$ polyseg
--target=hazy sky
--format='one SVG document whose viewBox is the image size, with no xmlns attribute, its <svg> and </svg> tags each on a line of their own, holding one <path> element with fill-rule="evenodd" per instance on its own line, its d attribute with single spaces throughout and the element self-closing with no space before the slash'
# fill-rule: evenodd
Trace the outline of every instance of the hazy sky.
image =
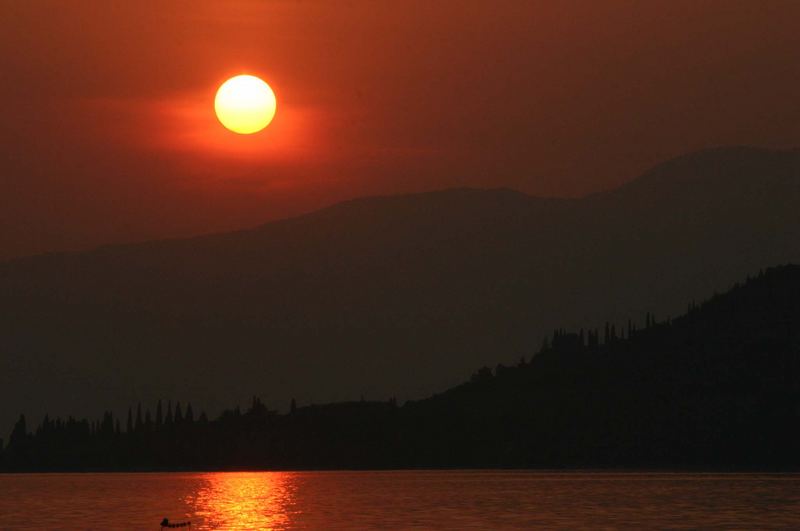
<svg viewBox="0 0 800 531">
<path fill-rule="evenodd" d="M 660 0 L 379 1 L 223 0 L 216 1 L 0 0 L 0 102 L 0 258 L 107 243 L 184 235 L 249 226 L 360 195 L 420 191 L 457 186 L 510 186 L 533 194 L 576 196 L 616 186 L 661 160 L 703 147 L 731 144 L 800 147 L 800 1 Z M 216 86 L 231 75 L 247 71 L 270 82 L 279 100 L 274 124 L 256 137 L 240 137 L 223 129 L 212 114 Z"/>
</svg>

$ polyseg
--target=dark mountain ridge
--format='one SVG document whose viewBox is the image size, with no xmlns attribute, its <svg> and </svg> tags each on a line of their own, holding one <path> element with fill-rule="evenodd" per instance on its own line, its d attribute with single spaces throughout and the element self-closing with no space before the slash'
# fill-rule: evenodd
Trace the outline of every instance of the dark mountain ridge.
<svg viewBox="0 0 800 531">
<path fill-rule="evenodd" d="M 699 305 L 692 303 L 682 317 L 660 321 L 649 313 L 638 323 L 569 332 L 558 329 L 536 354 L 511 366 L 479 369 L 469 381 L 434 396 L 400 406 L 396 402 L 358 401 L 296 407 L 282 415 L 268 409 L 255 397 L 246 411 L 236 408 L 211 421 L 203 414 L 196 418 L 191 406 L 160 404 L 154 409 L 130 408 L 124 424 L 108 411 L 98 422 L 47 419 L 34 431 L 20 419 L 6 448 L 0 445 L 0 470 L 80 470 L 282 468 L 529 467 L 741 469 L 797 470 L 800 462 L 796 449 L 800 439 L 800 266 L 790 265 L 770 269 Z"/>
<path fill-rule="evenodd" d="M 726 289 L 749 272 L 777 263 L 800 261 L 800 157 L 798 153 L 735 148 L 706 151 L 663 164 L 636 181 L 613 191 L 576 200 L 539 199 L 508 190 L 453 190 L 405 196 L 352 200 L 311 214 L 229 234 L 99 248 L 93 251 L 26 258 L 0 264 L 0 390 L 0 421 L 10 422 L 20 408 L 42 412 L 60 396 L 61 414 L 91 414 L 100 402 L 111 405 L 172 396 L 193 396 L 211 412 L 254 391 L 276 408 L 294 396 L 303 402 L 368 397 L 416 398 L 455 383 L 477 365 L 525 356 L 553 326 L 595 326 L 609 318 L 616 323 L 651 310 L 660 315 L 679 313 L 687 299 Z"/>
<path fill-rule="evenodd" d="M 800 439 L 800 265 L 771 268 L 700 305 L 690 304 L 686 314 L 660 322 L 648 313 L 643 326 L 628 322 L 627 326 L 568 333 L 557 329 L 549 343 L 528 363 L 476 372 L 471 381 L 425 400 L 406 405 L 418 438 L 443 442 L 428 456 L 429 462 L 445 462 L 454 467 L 476 458 L 484 466 L 621 466 L 798 468 L 800 462 L 794 450 Z"/>
</svg>

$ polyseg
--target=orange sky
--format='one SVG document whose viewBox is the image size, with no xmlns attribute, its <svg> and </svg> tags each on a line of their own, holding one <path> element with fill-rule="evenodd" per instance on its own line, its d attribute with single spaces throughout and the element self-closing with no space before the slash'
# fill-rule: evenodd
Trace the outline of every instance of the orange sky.
<svg viewBox="0 0 800 531">
<path fill-rule="evenodd" d="M 109 243 L 192 234 L 250 226 L 359 195 L 419 191 L 457 186 L 509 186 L 534 194 L 576 196 L 618 185 L 665 158 L 709 146 L 739 144 L 780 147 L 800 147 L 800 2 L 727 0 L 475 1 L 274 0 L 184 1 L 150 0 L 137 2 L 0 0 L 0 64 L 3 113 L 0 125 L 0 258 Z M 239 137 L 219 127 L 212 112 L 215 88 L 230 75 L 244 72 L 260 75 L 272 85 L 279 102 L 275 121 L 262 135 Z"/>
</svg>

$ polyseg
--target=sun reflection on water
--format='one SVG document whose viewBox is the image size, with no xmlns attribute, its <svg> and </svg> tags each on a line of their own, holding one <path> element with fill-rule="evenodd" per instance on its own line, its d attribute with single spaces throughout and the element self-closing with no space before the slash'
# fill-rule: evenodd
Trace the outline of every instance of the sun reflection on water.
<svg viewBox="0 0 800 531">
<path fill-rule="evenodd" d="M 186 497 L 185 502 L 194 509 L 195 516 L 203 521 L 198 527 L 193 521 L 193 529 L 284 529 L 291 525 L 293 516 L 297 514 L 295 507 L 296 482 L 293 473 L 285 472 L 237 472 L 235 473 L 210 473 L 203 476 L 202 486 L 194 493 Z"/>
</svg>

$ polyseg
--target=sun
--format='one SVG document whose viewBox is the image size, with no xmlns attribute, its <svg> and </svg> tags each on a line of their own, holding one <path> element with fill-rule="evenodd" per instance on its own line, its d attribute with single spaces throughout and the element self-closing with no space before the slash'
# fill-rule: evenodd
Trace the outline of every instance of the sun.
<svg viewBox="0 0 800 531">
<path fill-rule="evenodd" d="M 269 125 L 273 119 L 276 112 L 276 99 L 274 93 L 268 84 L 259 78 L 251 75 L 237 75 L 224 82 L 217 91 L 214 104 L 216 115 L 220 122 L 228 129 L 236 133 L 245 135 L 259 132 Z"/>
</svg>

